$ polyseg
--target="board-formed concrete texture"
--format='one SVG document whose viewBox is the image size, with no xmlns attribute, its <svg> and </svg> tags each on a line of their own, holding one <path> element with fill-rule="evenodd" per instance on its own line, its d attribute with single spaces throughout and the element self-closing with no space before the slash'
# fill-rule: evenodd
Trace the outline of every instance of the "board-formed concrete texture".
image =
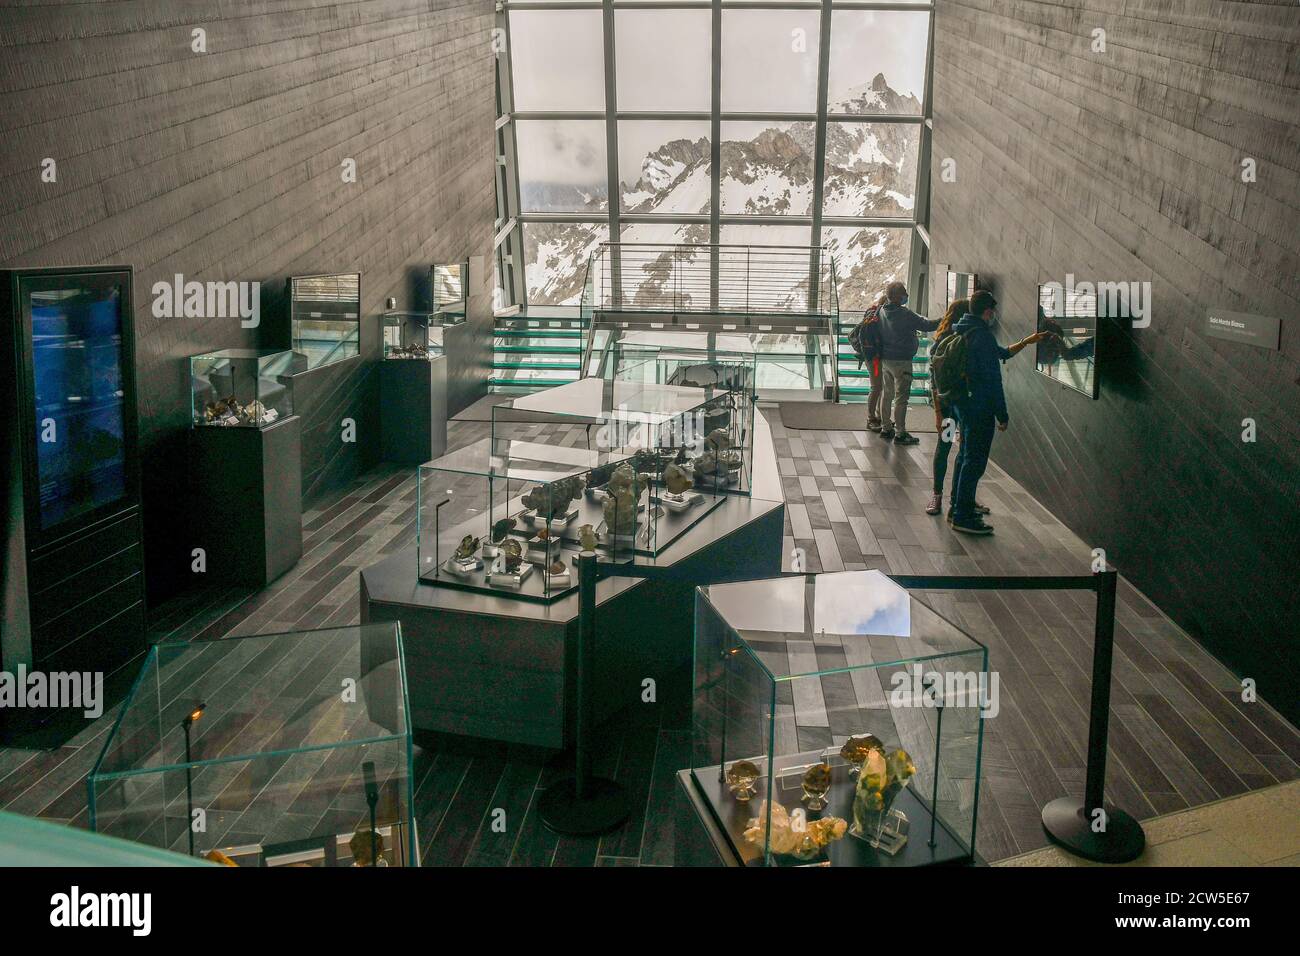
<svg viewBox="0 0 1300 956">
<path fill-rule="evenodd" d="M 1034 0 L 947 0 L 935 8 L 931 261 L 976 274 L 992 286 L 1001 306 L 999 337 L 1008 343 L 1034 330 L 1037 284 L 1075 279 L 1151 283 L 1149 327 L 1110 323 L 1099 344 L 1100 397 L 1096 402 L 1036 374 L 1029 355 L 1004 367 L 1011 425 L 994 443 L 993 458 L 1090 546 L 1104 548 L 1108 559 L 1187 630 L 1294 720 L 1300 717 L 1300 662 L 1295 654 L 1295 544 L 1300 535 L 1300 211 L 1300 20 L 1295 3 L 1213 0 L 1094 0 L 1067 4 Z M 1207 336 L 1206 313 L 1212 307 L 1281 318 L 1281 351 L 1250 347 Z M 932 301 L 944 302 L 941 275 L 933 277 Z"/>
<path fill-rule="evenodd" d="M 289 347 L 285 281 L 292 274 L 362 272 L 361 357 L 300 376 L 304 496 L 307 500 L 348 483 L 379 460 L 377 363 L 381 355 L 378 315 L 391 295 L 401 308 L 428 308 L 430 264 L 490 255 L 493 235 L 494 7 L 492 0 L 345 0 L 327 5 L 249 3 L 191 5 L 162 0 L 119 5 L 37 2 L 5 8 L 1 21 L 5 66 L 0 72 L 0 219 L 0 266 L 126 262 L 134 265 L 147 576 L 155 600 L 190 584 L 186 522 L 176 484 L 184 468 L 189 409 L 185 356 L 222 347 Z M 246 330 L 236 318 L 156 317 L 152 287 L 179 274 L 187 280 L 260 282 L 261 325 Z M 491 275 L 473 275 L 467 316 L 477 345 L 449 375 L 453 395 L 482 395 L 490 357 Z M 345 418 L 356 422 L 356 442 L 343 441 Z M 41 181 L 45 159 L 54 159 L 55 182 Z M 355 160 L 355 182 L 344 182 L 347 160 Z"/>
</svg>

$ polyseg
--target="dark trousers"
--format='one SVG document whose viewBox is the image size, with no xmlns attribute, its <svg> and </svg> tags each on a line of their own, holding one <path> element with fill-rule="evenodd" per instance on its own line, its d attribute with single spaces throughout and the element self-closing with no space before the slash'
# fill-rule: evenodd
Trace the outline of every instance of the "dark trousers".
<svg viewBox="0 0 1300 956">
<path fill-rule="evenodd" d="M 941 405 L 936 402 L 936 421 L 938 437 L 938 442 L 933 463 L 933 492 L 942 496 L 945 477 L 947 473 L 950 454 L 954 442 L 945 438 L 956 431 L 955 427 L 946 426 L 945 421 L 952 420 L 955 424 L 956 412 L 948 406 Z"/>
<path fill-rule="evenodd" d="M 961 442 L 953 477 L 953 501 L 952 514 L 954 521 L 967 522 L 976 518 L 975 505 L 977 486 L 985 471 L 995 430 L 995 418 L 992 410 L 958 407 L 957 414 L 961 432 Z"/>
</svg>

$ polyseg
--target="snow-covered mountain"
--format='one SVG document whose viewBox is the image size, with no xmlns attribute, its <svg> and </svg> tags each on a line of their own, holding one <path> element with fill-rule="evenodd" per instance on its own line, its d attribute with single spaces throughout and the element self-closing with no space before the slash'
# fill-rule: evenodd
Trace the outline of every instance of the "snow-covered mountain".
<svg viewBox="0 0 1300 956">
<path fill-rule="evenodd" d="M 916 124 L 870 124 L 871 114 L 920 114 L 920 103 L 913 97 L 900 95 L 878 74 L 871 82 L 832 99 L 832 114 L 853 114 L 854 121 L 828 121 L 824 210 L 825 216 L 908 219 L 914 204 L 919 128 Z M 808 215 L 812 214 L 815 128 L 812 123 L 785 123 L 760 130 L 750 139 L 724 139 L 720 147 L 720 198 L 722 215 Z M 669 215 L 706 214 L 710 211 L 710 150 L 707 138 L 668 141 L 644 157 L 636 181 L 619 183 L 620 207 L 626 213 Z M 905 276 L 910 247 L 909 229 L 824 226 L 822 240 L 834 257 L 840 280 L 842 310 L 862 310 L 888 280 Z M 604 227 L 572 224 L 535 224 L 528 226 L 528 283 L 530 303 L 574 304 L 580 300 L 588 258 L 608 236 Z M 662 302 L 673 263 L 667 253 L 623 265 L 625 301 L 651 306 Z M 667 244 L 707 243 L 708 225 L 631 224 L 624 227 L 620 241 Z M 722 242 L 806 245 L 810 238 L 796 239 L 803 227 L 724 226 Z M 773 306 L 795 307 L 807 295 L 806 283 L 793 278 L 774 292 Z M 589 196 L 580 204 L 583 211 L 600 212 L 607 208 L 605 196 Z"/>
</svg>

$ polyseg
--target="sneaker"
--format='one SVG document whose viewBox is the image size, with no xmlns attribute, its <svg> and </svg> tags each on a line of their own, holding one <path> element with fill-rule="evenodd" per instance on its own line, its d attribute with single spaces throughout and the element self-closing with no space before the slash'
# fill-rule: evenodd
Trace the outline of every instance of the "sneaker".
<svg viewBox="0 0 1300 956">
<path fill-rule="evenodd" d="M 887 441 L 894 441 L 895 433 L 892 427 L 890 428 L 881 428 L 880 434 L 883 439 Z"/>
<path fill-rule="evenodd" d="M 924 512 L 930 515 L 939 515 L 942 511 L 942 493 L 936 492 L 931 494 Z"/>
<path fill-rule="evenodd" d="M 977 514 L 986 515 L 991 513 L 991 509 L 977 502 L 974 505 L 974 509 Z"/>
<path fill-rule="evenodd" d="M 968 520 L 954 520 L 949 523 L 953 530 L 962 533 L 974 535 L 989 535 L 993 533 L 993 527 L 983 522 L 982 518 L 977 515 L 973 518 Z"/>
<path fill-rule="evenodd" d="M 901 445 L 917 445 L 920 441 L 917 437 L 906 432 L 899 432 L 894 438 L 894 443 Z"/>
<path fill-rule="evenodd" d="M 880 420 L 871 420 L 869 419 L 866 427 L 868 431 L 879 432 L 882 430 L 882 424 Z"/>
</svg>

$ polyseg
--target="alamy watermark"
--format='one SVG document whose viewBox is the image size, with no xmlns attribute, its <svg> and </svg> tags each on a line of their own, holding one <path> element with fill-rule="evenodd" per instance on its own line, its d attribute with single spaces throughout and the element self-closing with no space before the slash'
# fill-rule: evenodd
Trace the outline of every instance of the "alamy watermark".
<svg viewBox="0 0 1300 956">
<path fill-rule="evenodd" d="M 216 318 L 239 317 L 242 328 L 256 328 L 260 323 L 260 281 L 213 281 L 201 282 L 193 280 L 187 282 L 182 274 L 175 274 L 172 282 L 161 281 L 154 283 L 151 290 L 153 295 L 152 313 L 155 318 Z"/>
<path fill-rule="evenodd" d="M 1133 328 L 1147 328 L 1151 322 L 1151 306 L 1152 290 L 1150 281 L 1076 281 L 1074 274 L 1068 273 L 1064 284 L 1054 281 L 1044 283 L 1042 288 L 1052 293 L 1055 316 L 1066 315 L 1066 303 L 1075 301 L 1076 297 L 1095 297 L 1098 317 L 1131 318 Z"/>
<path fill-rule="evenodd" d="M 1000 711 L 999 695 L 1000 677 L 997 671 L 927 671 L 918 662 L 891 675 L 890 706 L 895 707 L 979 707 L 981 719 L 995 718 Z"/>
<path fill-rule="evenodd" d="M 33 709 L 56 708 L 81 709 L 88 720 L 97 718 L 103 714 L 103 688 L 104 678 L 102 672 L 61 672 L 28 671 L 24 664 L 19 664 L 14 672 L 0 671 L 0 709 Z"/>
</svg>

